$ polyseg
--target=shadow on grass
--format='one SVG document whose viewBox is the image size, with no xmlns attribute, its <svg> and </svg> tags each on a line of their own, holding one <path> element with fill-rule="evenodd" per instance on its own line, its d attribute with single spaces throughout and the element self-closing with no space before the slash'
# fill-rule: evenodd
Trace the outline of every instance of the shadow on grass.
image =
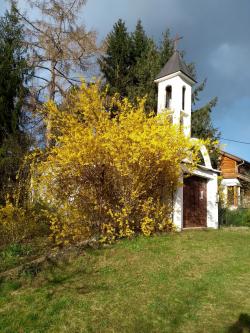
<svg viewBox="0 0 250 333">
<path fill-rule="evenodd" d="M 62 293 L 63 292 L 67 292 L 80 294 L 84 294 L 93 293 L 97 291 L 108 291 L 110 286 L 101 280 L 95 279 L 93 281 L 93 275 L 97 278 L 100 272 L 101 271 L 94 269 L 96 260 L 84 257 L 83 261 L 79 260 L 79 258 L 72 264 L 71 262 L 65 263 L 60 263 L 55 266 L 50 266 L 43 272 L 41 281 L 42 282 L 38 281 L 38 285 L 45 285 L 49 290 L 49 298 Z"/>
<path fill-rule="evenodd" d="M 102 279 L 98 279 L 100 273 L 104 273 L 109 274 L 109 269 L 105 267 L 105 269 L 96 269 L 95 264 L 97 260 L 96 255 L 87 256 L 85 253 L 82 257 L 77 253 L 78 257 L 74 254 L 68 257 L 61 257 L 54 260 L 47 260 L 41 268 L 38 264 L 24 266 L 23 271 L 13 280 L 8 277 L 4 278 L 0 278 L 0 296 L 8 296 L 11 292 L 23 287 L 24 289 L 28 286 L 32 288 L 34 292 L 44 287 L 46 291 L 45 294 L 47 299 L 51 301 L 54 297 L 58 297 L 64 293 L 77 294 L 86 294 L 98 292 L 105 292 L 110 289 L 109 285 L 105 283 Z M 93 274 L 95 278 L 93 281 Z"/>
<path fill-rule="evenodd" d="M 250 315 L 242 313 L 241 315 L 240 313 L 239 319 L 233 325 L 229 327 L 228 332 L 229 333 L 245 333 L 250 332 Z"/>
</svg>

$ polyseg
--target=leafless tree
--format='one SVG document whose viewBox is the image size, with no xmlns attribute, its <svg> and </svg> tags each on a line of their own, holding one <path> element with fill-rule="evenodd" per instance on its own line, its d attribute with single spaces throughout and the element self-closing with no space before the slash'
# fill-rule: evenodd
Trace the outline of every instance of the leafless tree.
<svg viewBox="0 0 250 333">
<path fill-rule="evenodd" d="M 31 94 L 31 100 L 30 107 L 36 109 L 38 103 L 46 99 L 60 101 L 70 87 L 79 83 L 82 76 L 91 69 L 101 48 L 98 47 L 96 41 L 96 32 L 92 30 L 88 31 L 84 25 L 79 19 L 79 16 L 82 12 L 82 7 L 86 4 L 86 0 L 26 0 L 29 7 L 28 11 L 23 13 L 20 9 L 17 9 L 21 20 L 24 25 L 26 39 L 25 40 L 29 55 L 29 61 L 34 70 L 32 85 L 30 88 Z M 48 121 L 46 132 L 46 144 L 49 145 L 50 124 Z M 36 121 L 44 127 L 43 121 L 35 116 Z"/>
<path fill-rule="evenodd" d="M 34 76 L 36 83 L 34 89 L 37 99 L 41 96 L 47 95 L 48 98 L 54 100 L 64 95 L 66 90 L 71 86 L 79 82 L 79 75 L 89 69 L 99 50 L 96 43 L 96 31 L 87 31 L 84 25 L 79 23 L 78 17 L 81 9 L 85 4 L 87 0 L 28 0 L 29 8 L 35 11 L 35 15 L 39 19 L 32 20 L 27 13 L 23 13 L 19 10 L 18 12 L 25 26 L 26 32 L 26 41 L 30 56 L 30 61 L 35 71 Z"/>
</svg>

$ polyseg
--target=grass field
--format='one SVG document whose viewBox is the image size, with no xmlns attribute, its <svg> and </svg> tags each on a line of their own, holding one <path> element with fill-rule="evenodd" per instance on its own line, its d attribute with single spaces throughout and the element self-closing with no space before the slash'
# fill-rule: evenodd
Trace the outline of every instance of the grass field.
<svg viewBox="0 0 250 333">
<path fill-rule="evenodd" d="M 16 280 L 1 282 L 0 287 L 0 332 L 18 333 L 39 332 L 69 333 L 90 332 L 173 332 L 192 333 L 249 332 L 250 322 L 250 230 L 226 229 L 217 231 L 188 231 L 178 234 L 166 235 L 149 238 L 140 237 L 133 240 L 125 240 L 103 249 L 96 250 L 90 249 L 76 259 L 61 264 L 57 267 L 46 269 L 34 278 L 28 275 Z"/>
</svg>

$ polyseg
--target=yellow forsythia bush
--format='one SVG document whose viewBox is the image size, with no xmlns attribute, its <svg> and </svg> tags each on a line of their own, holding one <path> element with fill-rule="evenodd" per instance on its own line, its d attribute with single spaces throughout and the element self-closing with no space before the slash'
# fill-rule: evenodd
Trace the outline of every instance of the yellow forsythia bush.
<svg viewBox="0 0 250 333">
<path fill-rule="evenodd" d="M 117 95 L 113 97 L 107 96 L 105 92 L 101 92 L 98 84 L 87 85 L 83 82 L 80 88 L 70 92 L 60 107 L 50 101 L 46 103 L 41 111 L 51 130 L 50 139 L 53 144 L 44 151 L 33 153 L 35 164 L 32 183 L 35 196 L 58 208 L 57 213 L 51 217 L 51 226 L 52 236 L 58 244 L 71 242 L 95 235 L 99 237 L 104 241 L 110 241 L 122 237 L 130 237 L 138 233 L 150 235 L 156 232 L 172 230 L 173 226 L 171 221 L 173 194 L 179 184 L 179 178 L 182 161 L 188 157 L 187 168 L 194 168 L 197 161 L 198 145 L 184 136 L 181 129 L 169 123 L 167 112 L 156 116 L 154 114 L 148 115 L 144 112 L 144 100 L 138 100 L 137 105 L 133 105 L 126 99 L 122 99 Z"/>
</svg>

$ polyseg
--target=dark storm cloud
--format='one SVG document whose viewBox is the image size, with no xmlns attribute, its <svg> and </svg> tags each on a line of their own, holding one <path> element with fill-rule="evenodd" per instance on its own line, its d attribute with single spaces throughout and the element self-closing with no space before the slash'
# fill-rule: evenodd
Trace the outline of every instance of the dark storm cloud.
<svg viewBox="0 0 250 333">
<path fill-rule="evenodd" d="M 132 30 L 138 18 L 141 18 L 146 29 L 147 33 L 154 36 L 155 40 L 160 40 L 162 32 L 169 28 L 172 34 L 179 33 L 185 37 L 180 46 L 186 51 L 186 57 L 188 61 L 192 61 L 196 63 L 198 78 L 202 79 L 208 76 L 208 86 L 206 90 L 206 95 L 220 95 L 221 102 L 226 103 L 239 96 L 245 96 L 249 94 L 248 86 L 243 84 L 250 77 L 248 69 L 250 60 L 250 25 L 249 21 L 250 5 L 250 0 L 206 0 L 129 0 L 125 1 L 117 0 L 89 0 L 85 16 L 89 25 L 97 28 L 101 36 L 105 36 L 112 28 L 113 23 L 120 17 L 125 20 L 129 29 Z M 237 75 L 240 82 L 235 82 Z M 231 86 L 232 93 L 227 93 Z"/>
</svg>

